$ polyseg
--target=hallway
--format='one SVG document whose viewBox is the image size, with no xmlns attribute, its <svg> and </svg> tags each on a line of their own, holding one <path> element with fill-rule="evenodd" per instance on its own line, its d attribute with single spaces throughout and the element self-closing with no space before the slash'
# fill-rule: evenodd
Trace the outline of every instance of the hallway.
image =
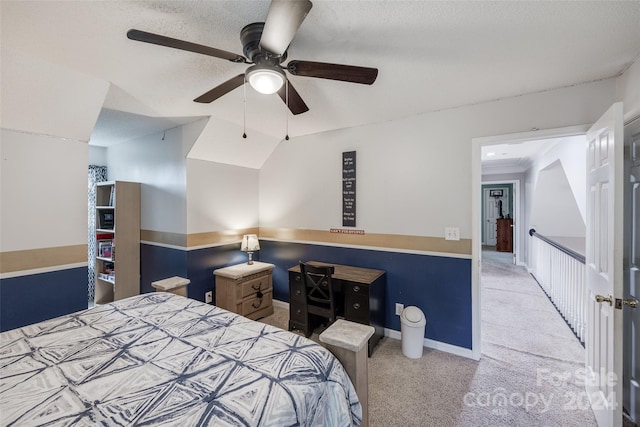
<svg viewBox="0 0 640 427">
<path fill-rule="evenodd" d="M 487 248 L 482 253 L 481 291 L 482 345 L 482 357 L 478 374 L 487 369 L 493 371 L 493 375 L 483 375 L 482 396 L 491 402 L 484 407 L 479 393 L 476 408 L 485 413 L 482 418 L 486 423 L 487 417 L 492 417 L 496 425 L 548 426 L 557 425 L 596 426 L 595 420 L 584 389 L 584 369 L 585 353 L 583 347 L 544 293 L 525 268 L 512 264 L 512 254 L 492 251 Z"/>
</svg>

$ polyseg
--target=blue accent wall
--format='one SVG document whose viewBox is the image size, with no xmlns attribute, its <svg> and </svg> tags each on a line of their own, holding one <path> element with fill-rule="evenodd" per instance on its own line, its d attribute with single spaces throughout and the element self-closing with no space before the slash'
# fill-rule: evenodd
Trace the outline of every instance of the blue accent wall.
<svg viewBox="0 0 640 427">
<path fill-rule="evenodd" d="M 34 323 L 82 310 L 87 308 L 88 292 L 87 286 L 88 266 L 68 269 L 4 279 L 0 280 L 0 331 L 10 330 Z"/>
<path fill-rule="evenodd" d="M 351 248 L 261 240 L 261 250 L 254 254 L 254 259 L 274 264 L 274 299 L 289 302 L 288 281 L 288 269 L 299 262 L 311 260 L 385 270 L 386 274 L 386 328 L 401 331 L 400 317 L 395 315 L 395 303 L 417 306 L 424 312 L 427 320 L 425 338 L 469 349 L 472 345 L 471 288 L 471 260 L 467 259 Z M 247 255 L 240 251 L 237 244 L 188 251 L 143 244 L 141 248 L 142 273 L 141 292 L 152 292 L 151 282 L 173 276 L 187 277 L 191 282 L 188 288 L 188 297 L 204 302 L 204 293 L 214 289 L 213 270 L 247 261 Z"/>
<path fill-rule="evenodd" d="M 471 260 L 438 256 L 412 254 L 308 244 L 288 243 L 261 240 L 260 260 L 277 265 L 274 271 L 274 298 L 289 302 L 288 289 L 288 268 L 297 265 L 299 261 L 307 261 L 312 260 L 384 270 L 386 271 L 386 328 L 401 331 L 400 317 L 395 315 L 395 303 L 419 307 L 425 314 L 426 319 L 425 338 L 465 348 L 472 349 L 471 282 Z"/>
<path fill-rule="evenodd" d="M 214 279 L 213 270 L 247 261 L 247 255 L 239 250 L 239 244 L 234 244 L 188 251 L 146 244 L 141 244 L 141 294 L 156 291 L 151 285 L 152 282 L 175 276 L 188 278 L 191 282 L 187 288 L 188 297 L 197 300 L 204 302 L 205 293 L 214 289 Z"/>
<path fill-rule="evenodd" d="M 152 282 L 175 276 L 188 277 L 187 272 L 187 251 L 145 244 L 140 244 L 141 267 L 140 271 L 141 275 L 140 288 L 140 293 L 154 292 L 155 290 L 151 285 Z"/>
</svg>

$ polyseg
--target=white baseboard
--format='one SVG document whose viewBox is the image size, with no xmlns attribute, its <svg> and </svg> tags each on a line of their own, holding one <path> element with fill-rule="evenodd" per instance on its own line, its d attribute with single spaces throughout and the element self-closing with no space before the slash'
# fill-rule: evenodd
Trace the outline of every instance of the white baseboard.
<svg viewBox="0 0 640 427">
<path fill-rule="evenodd" d="M 279 300 L 273 299 L 272 302 L 273 306 L 276 307 L 283 308 L 288 310 L 289 308 L 289 303 Z"/>
<path fill-rule="evenodd" d="M 453 354 L 467 358 L 474 359 L 472 350 L 456 346 L 425 338 L 424 341 L 423 346 L 428 348 Z M 384 336 L 389 338 L 401 340 L 401 332 L 393 329 L 384 328 Z M 289 303 L 274 299 L 272 302 L 275 307 L 283 308 L 289 310 Z"/>
<path fill-rule="evenodd" d="M 433 340 L 425 338 L 423 342 L 423 346 L 428 348 L 453 354 L 463 357 L 467 358 L 474 359 L 472 350 Z M 384 328 L 384 333 L 385 337 L 401 340 L 401 333 L 400 331 Z"/>
</svg>

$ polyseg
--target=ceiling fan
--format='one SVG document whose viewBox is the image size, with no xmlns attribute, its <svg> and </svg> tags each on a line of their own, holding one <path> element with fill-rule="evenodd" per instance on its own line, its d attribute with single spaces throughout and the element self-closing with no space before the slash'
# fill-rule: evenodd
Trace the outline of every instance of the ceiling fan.
<svg viewBox="0 0 640 427">
<path fill-rule="evenodd" d="M 295 116 L 310 110 L 299 94 L 287 79 L 285 69 L 292 75 L 327 79 L 371 85 L 377 78 L 378 70 L 373 68 L 318 62 L 291 60 L 285 66 L 281 65 L 287 58 L 287 49 L 312 6 L 311 0 L 272 0 L 265 23 L 259 22 L 246 25 L 241 31 L 240 35 L 244 56 L 207 46 L 134 29 L 128 30 L 127 35 L 129 39 L 207 55 L 237 63 L 252 64 L 244 73 L 235 76 L 193 100 L 200 103 L 210 103 L 247 82 L 256 90 L 266 94 L 277 93 Z"/>
</svg>

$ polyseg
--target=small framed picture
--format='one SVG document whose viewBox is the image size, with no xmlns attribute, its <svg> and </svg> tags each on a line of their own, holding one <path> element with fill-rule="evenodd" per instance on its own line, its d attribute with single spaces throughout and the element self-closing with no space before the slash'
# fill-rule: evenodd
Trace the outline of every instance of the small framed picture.
<svg viewBox="0 0 640 427">
<path fill-rule="evenodd" d="M 503 195 L 503 190 L 501 189 L 497 189 L 495 190 L 490 190 L 490 197 L 502 197 Z"/>
</svg>

